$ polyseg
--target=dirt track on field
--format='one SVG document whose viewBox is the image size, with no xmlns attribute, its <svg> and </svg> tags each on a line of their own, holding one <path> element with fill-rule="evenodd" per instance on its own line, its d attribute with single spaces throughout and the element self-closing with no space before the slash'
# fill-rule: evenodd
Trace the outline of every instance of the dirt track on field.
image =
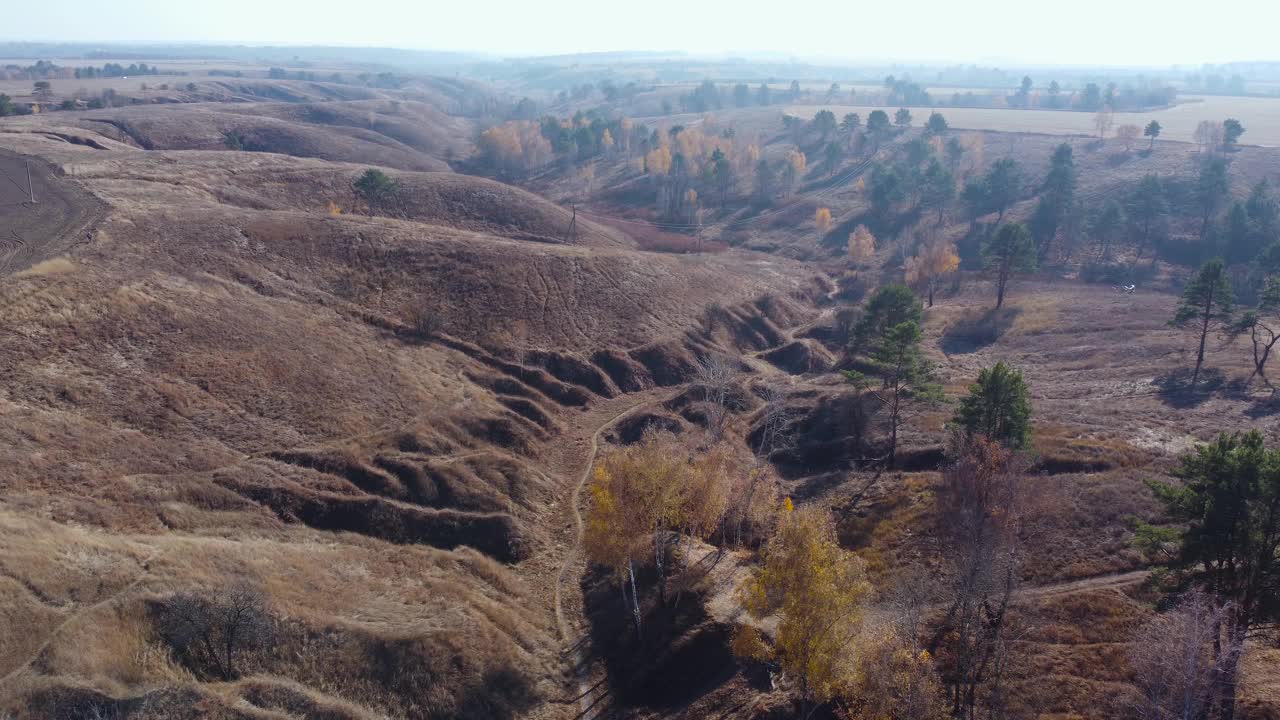
<svg viewBox="0 0 1280 720">
<path fill-rule="evenodd" d="M 66 178 L 58 176 L 42 163 L 16 154 L 0 152 L 0 274 L 24 270 L 41 261 L 65 252 L 78 244 L 88 241 L 91 229 L 104 213 L 103 204 Z M 34 189 L 35 203 L 30 201 Z"/>
</svg>

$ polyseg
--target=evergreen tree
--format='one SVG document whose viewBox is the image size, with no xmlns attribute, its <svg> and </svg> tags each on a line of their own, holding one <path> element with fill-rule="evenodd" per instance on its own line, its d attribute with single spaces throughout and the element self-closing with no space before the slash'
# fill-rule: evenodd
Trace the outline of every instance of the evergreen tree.
<svg viewBox="0 0 1280 720">
<path fill-rule="evenodd" d="M 1154 234 L 1159 231 L 1168 213 L 1168 207 L 1161 181 L 1155 174 L 1147 174 L 1140 182 L 1128 201 L 1128 214 L 1134 231 L 1138 259 L 1142 257 L 1146 248 L 1150 246 Z"/>
<path fill-rule="evenodd" d="M 1214 214 L 1229 191 L 1229 185 L 1226 162 L 1221 158 L 1213 157 L 1205 161 L 1201 167 L 1196 186 L 1196 196 L 1202 212 L 1202 222 L 1200 234 L 1201 241 L 1205 240 L 1208 235 L 1210 224 Z"/>
<path fill-rule="evenodd" d="M 1217 258 L 1204 264 L 1185 288 L 1180 303 L 1170 324 L 1175 327 L 1196 326 L 1199 337 L 1196 363 L 1191 385 L 1196 385 L 1203 364 L 1207 337 L 1212 329 L 1225 329 L 1230 322 L 1232 314 L 1232 291 L 1223 261 Z"/>
<path fill-rule="evenodd" d="M 881 380 L 881 388 L 872 392 L 888 411 L 890 428 L 888 464 L 891 468 L 895 462 L 898 433 L 904 414 L 904 401 L 908 398 L 936 400 L 941 398 L 941 388 L 935 382 L 932 364 L 925 358 L 920 346 L 922 336 L 919 324 L 911 320 L 887 328 L 875 344 L 868 358 L 872 366 L 872 374 Z M 844 373 L 848 381 L 856 385 L 866 387 L 866 377 L 850 369 Z"/>
<path fill-rule="evenodd" d="M 850 350 L 856 353 L 862 352 L 865 348 L 878 342 L 892 327 L 907 322 L 921 323 L 923 318 L 923 304 L 906 284 L 892 283 L 877 289 L 867 303 L 858 322 L 854 325 Z"/>
<path fill-rule="evenodd" d="M 998 213 L 997 224 L 1001 222 L 1006 211 L 1021 195 L 1023 182 L 1021 168 L 1017 161 L 1010 158 L 1002 158 L 994 163 L 984 179 L 988 201 L 992 209 Z"/>
<path fill-rule="evenodd" d="M 1019 223 L 1011 223 L 1003 226 L 984 243 L 981 250 L 985 269 L 995 274 L 997 289 L 997 309 L 1002 306 L 1010 281 L 1016 273 L 1032 271 L 1036 266 L 1036 257 L 1035 242 L 1027 228 Z"/>
<path fill-rule="evenodd" d="M 1025 448 L 1030 438 L 1030 420 L 1031 412 L 1027 386 L 1021 373 L 1001 361 L 992 367 L 981 370 L 975 383 L 969 385 L 969 395 L 962 399 L 953 420 L 954 424 L 963 429 L 967 435 L 981 435 L 1015 449 Z"/>
<path fill-rule="evenodd" d="M 1239 660 L 1251 631 L 1280 622 L 1280 449 L 1265 448 L 1262 434 L 1255 430 L 1244 434 L 1222 434 L 1214 441 L 1183 457 L 1175 474 L 1182 483 L 1150 482 L 1151 487 L 1173 524 L 1166 526 L 1139 525 L 1139 541 L 1151 550 L 1174 543 L 1177 548 L 1168 563 L 1186 584 L 1202 587 L 1215 598 L 1217 606 L 1225 610 L 1225 622 L 1212 628 L 1212 654 L 1219 671 L 1212 676 L 1212 699 L 1217 708 L 1215 717 L 1226 720 L 1234 718 Z"/>
<path fill-rule="evenodd" d="M 1143 134 L 1151 139 L 1149 151 L 1154 151 L 1154 143 L 1161 133 L 1162 127 L 1158 121 L 1153 120 L 1148 123 L 1144 129 Z"/>
<path fill-rule="evenodd" d="M 944 134 L 948 129 L 948 123 L 942 114 L 937 112 L 932 112 L 929 117 L 926 124 L 926 129 L 929 134 L 936 135 Z"/>
</svg>

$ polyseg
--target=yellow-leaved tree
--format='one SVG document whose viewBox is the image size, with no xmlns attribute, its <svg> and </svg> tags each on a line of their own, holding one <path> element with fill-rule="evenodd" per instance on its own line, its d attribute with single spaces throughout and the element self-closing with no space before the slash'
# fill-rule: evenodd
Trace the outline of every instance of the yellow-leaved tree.
<svg viewBox="0 0 1280 720">
<path fill-rule="evenodd" d="M 848 252 L 851 263 L 856 267 L 866 263 L 873 258 L 876 247 L 875 237 L 865 225 L 859 224 L 850 235 L 848 239 Z"/>
<path fill-rule="evenodd" d="M 645 155 L 644 162 L 645 172 L 652 176 L 657 176 L 666 175 L 670 170 L 672 162 L 672 156 L 669 148 L 665 145 L 662 145 L 650 151 Z"/>
<path fill-rule="evenodd" d="M 592 501 L 585 523 L 583 541 L 589 561 L 614 569 L 622 589 L 624 607 L 630 609 L 638 635 L 643 627 L 635 570 L 651 558 L 657 571 L 660 602 L 666 602 L 667 549 L 680 533 L 706 540 L 720 527 L 729 503 L 729 488 L 737 469 L 731 455 L 719 446 L 692 456 L 686 446 L 670 433 L 647 432 L 639 442 L 608 454 L 596 465 L 589 489 Z"/>
<path fill-rule="evenodd" d="M 930 653 L 892 624 L 885 624 L 858 637 L 858 660 L 856 670 L 839 715 L 850 720 L 942 720 L 948 716 L 944 691 Z"/>
<path fill-rule="evenodd" d="M 916 255 L 907 259 L 905 267 L 907 284 L 926 291 L 928 308 L 933 306 L 935 291 L 940 285 L 943 277 L 958 270 L 960 261 L 955 244 L 940 235 L 936 235 L 924 243 Z"/>
<path fill-rule="evenodd" d="M 870 591 L 861 559 L 839 547 L 831 521 L 822 508 L 793 509 L 788 498 L 775 535 L 764 548 L 764 564 L 743 587 L 743 605 L 752 618 L 778 617 L 773 649 L 767 651 L 783 670 L 784 675 L 796 683 L 802 704 L 801 718 L 817 703 L 826 702 L 848 687 L 855 677 L 855 664 L 849 647 L 860 631 L 864 607 Z M 749 630 L 734 642 L 734 647 L 759 654 L 767 650 L 761 644 L 750 642 L 752 634 Z"/>
<path fill-rule="evenodd" d="M 832 224 L 832 217 L 830 209 L 825 207 L 819 207 L 815 212 L 815 224 L 820 240 L 829 231 Z"/>
<path fill-rule="evenodd" d="M 786 157 L 786 162 L 783 168 L 783 175 L 782 179 L 784 192 L 789 195 L 794 192 L 799 181 L 806 171 L 807 165 L 807 160 L 805 154 L 798 150 L 791 150 Z"/>
</svg>

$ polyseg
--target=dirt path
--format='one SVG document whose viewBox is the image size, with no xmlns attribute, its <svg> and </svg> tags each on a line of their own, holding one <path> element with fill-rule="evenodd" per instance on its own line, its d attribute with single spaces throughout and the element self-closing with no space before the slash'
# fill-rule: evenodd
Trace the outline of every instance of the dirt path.
<svg viewBox="0 0 1280 720">
<path fill-rule="evenodd" d="M 575 528 L 573 542 L 562 561 L 554 588 L 554 611 L 558 630 L 562 641 L 569 641 L 568 627 L 563 615 L 562 589 L 566 575 L 575 563 L 581 550 L 584 528 L 580 505 L 581 501 L 581 493 L 591 475 L 599 449 L 599 441 L 602 433 L 619 420 L 640 408 L 654 401 L 649 398 L 637 401 L 605 421 L 597 427 L 589 439 L 589 452 L 582 471 L 570 495 L 569 505 Z"/>
<path fill-rule="evenodd" d="M 1124 587 L 1142 582 L 1150 575 L 1150 570 L 1143 569 L 1121 573 L 1112 573 L 1037 586 L 1026 587 L 1018 595 L 1018 600 L 1053 598 L 1077 593 L 1104 589 Z"/>
<path fill-rule="evenodd" d="M 134 580 L 105 598 L 91 605 L 85 606 L 73 612 L 54 628 L 49 635 L 30 655 L 26 660 L 0 679 L 0 688 L 4 687 L 12 680 L 17 678 L 31 666 L 52 644 L 63 630 L 87 615 L 111 604 L 135 589 L 150 576 L 151 563 L 162 555 L 164 551 L 156 550 L 140 562 L 142 570 Z"/>
</svg>

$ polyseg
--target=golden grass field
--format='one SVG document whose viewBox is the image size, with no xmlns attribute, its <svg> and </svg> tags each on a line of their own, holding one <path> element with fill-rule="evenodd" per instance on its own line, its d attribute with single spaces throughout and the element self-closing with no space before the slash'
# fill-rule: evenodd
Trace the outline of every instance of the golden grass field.
<svg viewBox="0 0 1280 720">
<path fill-rule="evenodd" d="M 1175 107 L 1147 112 L 1122 112 L 1114 114 L 1114 127 L 1126 124 L 1144 126 L 1152 120 L 1160 121 L 1162 128 L 1161 139 L 1194 143 L 1193 133 L 1202 120 L 1218 121 L 1235 117 L 1245 126 L 1246 132 L 1240 141 L 1245 145 L 1280 146 L 1280 98 L 1205 96 L 1191 96 L 1183 95 Z M 969 108 L 940 108 L 909 107 L 916 123 L 922 123 L 932 111 L 942 112 L 952 128 L 1066 135 L 1096 135 L 1093 113 L 1072 111 Z M 845 105 L 810 105 L 790 105 L 785 112 L 803 117 L 811 117 L 820 110 L 829 109 L 839 117 L 850 112 L 860 113 L 864 118 L 875 109 L 885 110 L 892 115 L 893 108 Z"/>
</svg>

